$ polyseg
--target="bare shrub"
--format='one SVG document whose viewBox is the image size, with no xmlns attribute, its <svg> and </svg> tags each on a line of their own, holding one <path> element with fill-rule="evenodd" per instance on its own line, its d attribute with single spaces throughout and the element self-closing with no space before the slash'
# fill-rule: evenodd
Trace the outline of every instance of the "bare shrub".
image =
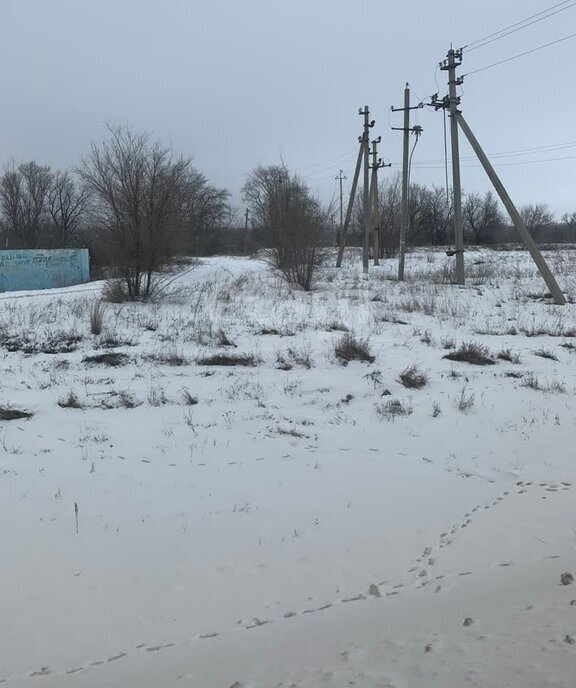
<svg viewBox="0 0 576 688">
<path fill-rule="evenodd" d="M 192 406 L 198 404 L 198 398 L 192 395 L 188 389 L 183 387 L 182 392 L 183 400 L 185 405 Z"/>
<path fill-rule="evenodd" d="M 513 352 L 509 349 L 502 349 L 497 355 L 498 360 L 502 360 L 516 364 L 520 364 L 521 360 L 519 354 Z"/>
<path fill-rule="evenodd" d="M 276 358 L 277 368 L 283 370 L 290 370 L 296 366 L 308 369 L 312 368 L 312 359 L 310 346 L 301 348 L 289 347 L 283 352 L 276 352 Z"/>
<path fill-rule="evenodd" d="M 526 387 L 535 390 L 541 390 L 542 388 L 539 380 L 537 376 L 533 373 L 528 373 L 523 379 L 521 385 L 522 387 Z"/>
<path fill-rule="evenodd" d="M 117 278 L 113 278 L 106 281 L 102 288 L 101 295 L 102 300 L 106 302 L 119 304 L 131 300 L 124 280 Z"/>
<path fill-rule="evenodd" d="M 325 331 L 332 331 L 349 332 L 350 330 L 347 325 L 342 322 L 337 320 L 327 322 L 324 326 Z"/>
<path fill-rule="evenodd" d="M 184 366 L 189 364 L 189 360 L 184 356 L 176 351 L 166 351 L 168 352 L 150 354 L 143 356 L 144 359 L 167 365 L 174 367 Z"/>
<path fill-rule="evenodd" d="M 371 353 L 368 339 L 359 339 L 350 333 L 346 333 L 335 343 L 334 352 L 342 365 L 346 365 L 351 361 L 357 360 L 363 362 L 374 363 L 375 358 Z"/>
<path fill-rule="evenodd" d="M 524 377 L 520 385 L 537 391 L 542 391 L 548 393 L 561 394 L 565 394 L 567 391 L 565 383 L 557 380 L 549 381 L 543 384 L 539 381 L 538 377 L 532 373 L 530 373 Z"/>
<path fill-rule="evenodd" d="M 253 354 L 233 354 L 229 355 L 221 354 L 216 354 L 196 359 L 196 364 L 204 366 L 234 366 L 253 367 L 257 365 L 259 361 Z"/>
<path fill-rule="evenodd" d="M 7 421 L 15 420 L 28 419 L 32 417 L 34 413 L 26 411 L 17 409 L 7 405 L 0 405 L 0 420 Z"/>
<path fill-rule="evenodd" d="M 218 346 L 226 347 L 237 348 L 237 346 L 226 334 L 223 329 L 219 329 L 216 335 L 216 342 Z"/>
<path fill-rule="evenodd" d="M 168 402 L 164 389 L 160 386 L 156 385 L 151 387 L 148 392 L 148 401 L 151 406 L 157 407 L 162 405 L 166 405 Z"/>
<path fill-rule="evenodd" d="M 393 420 L 397 417 L 411 415 L 413 411 L 412 406 L 397 399 L 391 399 L 383 403 L 375 404 L 375 412 L 381 417 L 389 421 Z"/>
<path fill-rule="evenodd" d="M 412 389 L 422 389 L 428 382 L 428 378 L 426 374 L 420 371 L 417 365 L 413 365 L 406 368 L 400 375 L 400 382 L 404 387 Z"/>
<path fill-rule="evenodd" d="M 542 348 L 533 352 L 536 356 L 550 360 L 557 361 L 558 361 L 558 358 L 551 350 Z"/>
<path fill-rule="evenodd" d="M 438 402 L 433 402 L 432 415 L 433 418 L 436 418 L 441 415 L 442 411 L 440 406 Z"/>
<path fill-rule="evenodd" d="M 453 361 L 464 362 L 476 365 L 491 365 L 495 364 L 495 360 L 490 355 L 488 348 L 485 346 L 475 342 L 469 342 L 461 344 L 460 348 L 450 353 L 443 356 L 443 358 Z"/>
<path fill-rule="evenodd" d="M 459 411 L 465 413 L 469 411 L 474 405 L 475 401 L 475 396 L 473 393 L 467 394 L 466 391 L 466 386 L 464 386 L 461 391 L 459 396 L 456 401 L 456 405 Z"/>
<path fill-rule="evenodd" d="M 105 352 L 105 353 L 88 356 L 85 357 L 81 360 L 85 363 L 99 365 L 106 365 L 112 367 L 117 367 L 125 365 L 130 361 L 128 355 L 120 352 Z"/>
<path fill-rule="evenodd" d="M 135 346 L 135 341 L 128 339 L 120 338 L 113 334 L 109 333 L 100 338 L 97 344 L 99 347 L 106 348 L 113 348 L 131 346 Z"/>
<path fill-rule="evenodd" d="M 86 407 L 80 400 L 77 394 L 71 390 L 68 395 L 59 399 L 57 403 L 61 408 L 70 408 L 81 409 Z"/>
<path fill-rule="evenodd" d="M 135 408 L 141 405 L 141 403 L 135 399 L 134 395 L 127 391 L 123 390 L 117 393 L 117 405 L 124 408 L 131 409 Z"/>
<path fill-rule="evenodd" d="M 103 329 L 105 308 L 101 301 L 95 301 L 92 305 L 90 309 L 90 331 L 92 335 L 100 335 Z"/>
<path fill-rule="evenodd" d="M 259 166 L 252 172 L 243 188 L 243 196 L 251 207 L 254 225 L 258 237 L 266 249 L 265 255 L 267 260 L 280 271 L 288 282 L 299 286 L 307 292 L 313 288 L 318 268 L 322 263 L 327 251 L 327 239 L 330 214 L 312 194 L 307 185 L 295 175 L 290 175 L 283 166 Z"/>
</svg>

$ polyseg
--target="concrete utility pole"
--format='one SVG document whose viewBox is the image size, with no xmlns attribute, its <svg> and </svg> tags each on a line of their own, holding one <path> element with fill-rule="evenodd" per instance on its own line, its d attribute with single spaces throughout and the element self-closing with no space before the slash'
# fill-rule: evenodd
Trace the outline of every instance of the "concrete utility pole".
<svg viewBox="0 0 576 688">
<path fill-rule="evenodd" d="M 549 267 L 515 206 L 490 162 L 463 116 L 457 107 L 460 99 L 456 97 L 456 103 L 454 99 L 456 86 L 463 82 L 462 78 L 456 80 L 455 69 L 462 61 L 462 49 L 455 51 L 451 49 L 448 54 L 448 59 L 441 63 L 440 68 L 449 71 L 450 95 L 442 99 L 438 99 L 438 94 L 432 97 L 430 105 L 437 109 L 450 109 L 452 120 L 452 126 L 460 127 L 468 140 L 511 218 L 520 236 L 547 285 L 557 305 L 566 305 L 566 300 Z M 458 190 L 459 188 L 459 168 L 458 170 Z M 456 146 L 458 140 L 456 135 Z M 456 197 L 456 188 L 454 192 Z"/>
<path fill-rule="evenodd" d="M 369 119 L 369 107 L 366 105 L 363 110 L 359 109 L 359 114 L 364 116 L 363 142 L 364 146 L 364 178 L 363 201 L 363 272 L 367 275 L 369 268 L 370 230 L 370 208 L 369 185 L 370 180 L 369 165 L 369 129 L 374 126 L 374 121 Z"/>
<path fill-rule="evenodd" d="M 456 78 L 456 68 L 462 63 L 462 49 L 456 50 L 451 48 L 448 52 L 446 60 L 440 64 L 440 69 L 448 72 L 449 96 L 449 107 L 451 122 L 451 141 L 454 213 L 455 239 L 456 273 L 457 284 L 465 285 L 464 252 L 463 229 L 462 218 L 459 150 L 457 113 L 460 99 L 457 94 L 457 86 L 462 84 L 462 80 Z"/>
<path fill-rule="evenodd" d="M 402 179 L 402 192 L 401 211 L 398 280 L 403 281 L 405 277 L 405 263 L 406 241 L 408 229 L 409 217 L 409 137 L 411 132 L 420 135 L 422 128 L 410 128 L 410 110 L 415 109 L 419 109 L 423 107 L 423 102 L 414 107 L 410 107 L 410 91 L 409 84 L 406 83 L 404 94 L 404 108 L 391 108 L 392 112 L 397 112 L 402 111 L 404 114 L 404 125 L 402 128 L 392 127 L 392 129 L 403 131 L 403 156 Z"/>
<path fill-rule="evenodd" d="M 457 123 L 464 133 L 482 165 L 510 216 L 519 234 L 547 285 L 557 305 L 566 305 L 566 300 L 549 267 L 515 206 L 490 162 L 460 111 L 456 116 Z"/>
<path fill-rule="evenodd" d="M 405 270 L 405 255 L 409 208 L 408 207 L 408 183 L 410 118 L 410 90 L 407 82 L 404 92 L 404 121 L 403 144 L 403 160 L 402 183 L 401 227 L 400 228 L 400 248 L 398 272 L 398 280 L 403 282 Z"/>
<path fill-rule="evenodd" d="M 342 182 L 348 178 L 343 174 L 343 170 L 341 168 L 339 171 L 339 175 L 334 178 L 339 181 L 340 203 L 340 225 L 339 230 L 341 236 L 343 229 L 343 187 Z"/>
<path fill-rule="evenodd" d="M 352 185 L 350 196 L 343 228 L 340 239 L 340 244 L 337 258 L 336 267 L 341 267 L 349 225 L 350 224 L 357 187 L 362 163 L 364 156 L 365 143 L 364 142 L 364 136 L 358 137 L 359 149 Z M 358 113 L 363 114 L 362 108 Z"/>
<path fill-rule="evenodd" d="M 375 266 L 379 265 L 380 249 L 380 231 L 379 222 L 380 218 L 379 205 L 378 182 L 378 169 L 387 166 L 391 166 L 391 164 L 385 165 L 380 158 L 376 158 L 378 154 L 377 147 L 381 141 L 381 137 L 379 137 L 372 141 L 372 149 L 371 153 L 372 157 L 371 171 L 370 197 L 371 201 L 371 222 L 373 230 L 374 264 Z"/>
</svg>

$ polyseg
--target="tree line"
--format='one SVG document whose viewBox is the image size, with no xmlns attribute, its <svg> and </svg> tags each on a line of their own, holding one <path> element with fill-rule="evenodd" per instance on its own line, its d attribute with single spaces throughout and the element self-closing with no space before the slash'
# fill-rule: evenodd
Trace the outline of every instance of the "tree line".
<svg viewBox="0 0 576 688">
<path fill-rule="evenodd" d="M 339 239 L 335 202 L 323 204 L 305 181 L 281 165 L 259 166 L 249 173 L 241 195 L 250 212 L 250 223 L 238 224 L 227 190 L 210 184 L 204 175 L 193 166 L 191 158 L 180 155 L 152 140 L 149 134 L 135 133 L 128 128 L 109 126 L 107 139 L 92 148 L 73 171 L 60 171 L 32 162 L 8 165 L 0 177 L 0 246 L 4 249 L 89 247 L 93 274 L 119 279 L 126 299 L 149 298 L 156 274 L 171 264 L 178 255 L 193 256 L 221 253 L 253 253 L 260 249 L 290 282 L 311 289 L 316 269 Z M 453 199 L 443 186 L 410 185 L 408 245 L 450 245 L 453 235 Z M 492 192 L 465 194 L 462 208 L 466 242 L 473 244 L 501 243 L 517 239 Z M 394 256 L 398 245 L 401 202 L 401 184 L 399 175 L 380 182 L 378 212 L 370 227 L 378 229 L 382 256 Z M 574 241 L 576 231 L 576 212 L 565 215 L 559 223 L 545 204 L 529 204 L 520 210 L 531 234 L 541 242 Z M 363 192 L 356 196 L 347 244 L 362 245 L 363 221 Z"/>
<path fill-rule="evenodd" d="M 407 243 L 414 246 L 423 245 L 447 246 L 454 240 L 454 209 L 452 193 L 444 187 L 433 185 L 411 184 L 409 191 L 408 213 L 409 217 Z M 483 194 L 475 192 L 463 194 L 462 207 L 462 218 L 465 241 L 470 245 L 482 245 L 512 243 L 518 242 L 517 234 L 508 217 L 503 211 L 494 193 L 490 191 Z M 519 211 L 531 235 L 540 243 L 576 242 L 576 212 L 565 214 L 559 222 L 545 203 L 532 203 L 520 207 Z M 401 179 L 398 175 L 383 181 L 379 184 L 379 216 L 372 223 L 379 228 L 382 255 L 395 255 L 399 240 L 401 205 Z M 351 243 L 362 245 L 363 217 L 363 195 L 361 190 L 355 199 L 351 231 Z"/>
</svg>

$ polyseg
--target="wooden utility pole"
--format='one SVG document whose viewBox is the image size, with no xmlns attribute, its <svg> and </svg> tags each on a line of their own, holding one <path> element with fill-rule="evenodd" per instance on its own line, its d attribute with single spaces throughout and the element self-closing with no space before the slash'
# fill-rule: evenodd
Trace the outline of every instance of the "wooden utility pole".
<svg viewBox="0 0 576 688">
<path fill-rule="evenodd" d="M 462 214 L 458 130 L 457 114 L 460 99 L 457 94 L 457 86 L 462 84 L 462 80 L 456 78 L 456 68 L 462 63 L 462 49 L 456 50 L 451 48 L 448 52 L 446 60 L 440 64 L 440 69 L 448 72 L 449 98 L 449 109 L 450 115 L 452 166 L 455 243 L 456 269 L 456 282 L 461 285 L 465 285 L 464 252 Z"/>
<path fill-rule="evenodd" d="M 565 306 L 566 300 L 550 269 L 533 238 L 527 229 L 526 225 L 490 162 L 463 116 L 461 112 L 457 112 L 456 120 L 465 135 L 483 167 L 511 218 L 521 238 L 532 257 L 552 295 L 556 304 Z"/>
<path fill-rule="evenodd" d="M 364 158 L 363 165 L 364 177 L 363 200 L 363 272 L 367 275 L 369 268 L 370 230 L 370 208 L 369 185 L 370 180 L 369 163 L 369 129 L 374 126 L 374 121 L 370 121 L 369 116 L 369 107 L 366 105 L 363 110 L 359 109 L 359 114 L 364 116 L 363 142 L 364 146 Z"/>
<path fill-rule="evenodd" d="M 341 168 L 339 171 L 339 175 L 334 178 L 339 181 L 339 188 L 340 196 L 339 194 L 340 204 L 340 220 L 339 231 L 341 236 L 343 229 L 343 187 L 342 182 L 348 178 L 343 174 L 343 170 Z"/>
</svg>

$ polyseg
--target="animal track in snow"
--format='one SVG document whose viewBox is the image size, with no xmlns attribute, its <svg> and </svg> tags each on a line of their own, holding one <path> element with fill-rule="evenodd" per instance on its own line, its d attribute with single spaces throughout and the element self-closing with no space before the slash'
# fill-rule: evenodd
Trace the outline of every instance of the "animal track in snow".
<svg viewBox="0 0 576 688">
<path fill-rule="evenodd" d="M 496 506 L 513 493 L 505 491 L 488 505 L 477 505 L 464 515 L 462 522 L 454 524 L 448 533 L 444 531 L 440 535 L 435 545 L 428 545 L 416 559 L 417 565 L 411 567 L 406 573 L 413 574 L 418 572 L 410 585 L 405 582 L 389 582 L 383 581 L 378 585 L 383 588 L 381 592 L 378 586 L 365 586 L 371 589 L 375 587 L 380 594 L 358 594 L 336 599 L 330 602 L 319 602 L 318 606 L 307 607 L 300 610 L 286 612 L 276 618 L 262 619 L 255 617 L 251 623 L 219 632 L 214 631 L 198 633 L 181 640 L 156 644 L 140 643 L 131 650 L 122 651 L 102 659 L 89 660 L 83 664 L 60 670 L 46 666 L 18 675 L 0 677 L 0 683 L 8 683 L 33 677 L 39 680 L 43 677 L 65 676 L 91 670 L 129 657 L 146 653 L 159 653 L 177 647 L 184 647 L 200 640 L 208 641 L 235 632 L 257 629 L 276 622 L 284 622 L 301 616 L 323 612 L 340 605 L 361 602 L 368 603 L 420 589 L 429 585 L 431 579 L 435 581 L 443 581 L 448 578 L 467 577 L 475 573 L 471 570 L 465 570 L 449 576 L 443 575 L 433 575 L 431 570 L 436 564 L 439 551 L 453 543 L 453 538 L 472 523 L 473 515 Z M 516 485 L 519 489 L 513 494 L 520 495 L 527 493 L 529 488 L 541 489 L 552 492 L 571 489 L 572 484 L 568 482 L 550 483 L 540 483 L 535 486 L 533 482 L 519 481 Z M 513 561 L 491 564 L 491 568 L 505 568 L 513 566 Z M 442 590 L 441 585 L 435 585 L 433 593 L 438 593 Z M 555 559 L 560 555 L 547 555 L 542 559 Z"/>
</svg>

